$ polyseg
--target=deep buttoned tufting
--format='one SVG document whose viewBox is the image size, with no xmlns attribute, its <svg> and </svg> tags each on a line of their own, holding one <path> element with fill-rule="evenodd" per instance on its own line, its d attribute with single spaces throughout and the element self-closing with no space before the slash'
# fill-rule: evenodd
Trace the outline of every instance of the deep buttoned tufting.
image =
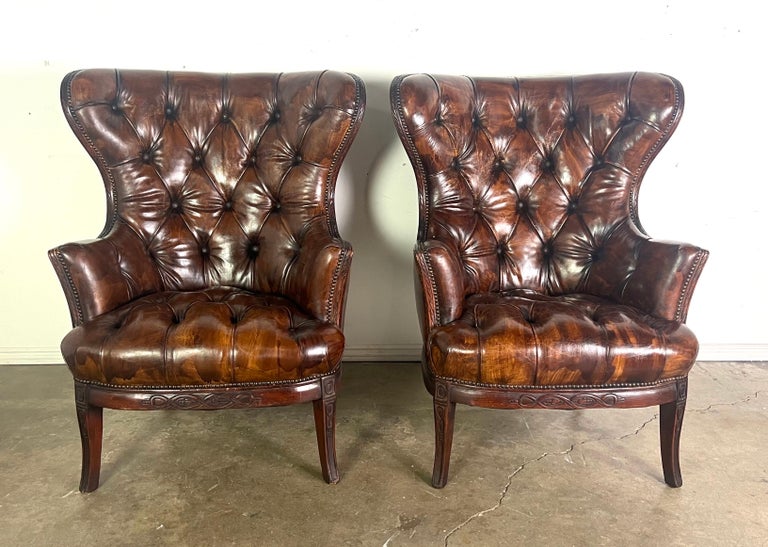
<svg viewBox="0 0 768 547">
<path fill-rule="evenodd" d="M 649 164 L 676 126 L 683 108 L 682 89 L 674 79 L 656 74 L 633 73 L 595 77 L 514 79 L 421 75 L 402 76 L 393 83 L 393 103 L 402 138 L 413 162 L 419 188 L 420 220 L 416 258 L 421 278 L 419 286 L 427 362 L 436 375 L 450 369 L 449 376 L 474 381 L 542 385 L 647 382 L 688 373 L 699 347 L 693 334 L 683 325 L 694 280 L 705 259 L 705 251 L 690 245 L 654 240 L 643 232 L 637 213 L 639 184 Z M 539 296 L 534 301 L 506 295 L 520 289 Z M 542 321 L 536 326 L 523 319 L 533 308 Z M 591 310 L 601 301 L 599 324 L 591 321 Z"/>
<path fill-rule="evenodd" d="M 647 315 L 633 308 L 603 298 L 581 294 L 551 296 L 532 291 L 516 289 L 499 293 L 484 293 L 468 297 L 461 317 L 445 326 L 433 329 L 427 343 L 429 363 L 435 375 L 473 383 L 530 386 L 594 385 L 636 383 L 650 383 L 686 375 L 692 366 L 698 347 L 695 337 L 684 324 Z"/>
<path fill-rule="evenodd" d="M 72 356 L 71 367 L 76 378 L 104 384 L 138 386 L 183 386 L 292 381 L 328 373 L 341 361 L 345 338 L 338 327 L 310 316 L 287 298 L 273 295 L 255 295 L 248 291 L 226 287 L 202 290 L 162 292 L 139 298 L 117 309 L 101 315 L 70 332 L 62 342 L 63 354 Z"/>
<path fill-rule="evenodd" d="M 97 239 L 62 245 L 48 252 L 68 300 L 73 328 L 64 338 L 60 349 L 75 379 L 75 399 L 83 449 L 80 491 L 87 492 L 99 487 L 103 409 L 198 409 L 249 408 L 312 402 L 323 479 L 332 484 L 339 480 L 335 451 L 335 400 L 345 341 L 342 325 L 353 249 L 338 233 L 335 215 L 335 186 L 341 165 L 361 124 L 365 106 L 365 87 L 356 75 L 334 71 L 236 74 L 89 69 L 69 73 L 61 84 L 61 101 L 68 122 L 102 174 L 107 196 L 107 222 Z"/>
<path fill-rule="evenodd" d="M 351 75 L 332 72 L 252 75 L 90 70 L 71 73 L 62 84 L 62 100 L 71 125 L 101 170 L 108 194 L 108 221 L 100 240 L 62 245 L 51 254 L 69 297 L 74 324 L 79 326 L 63 343 L 64 357 L 78 379 L 136 385 L 295 379 L 334 368 L 341 358 L 344 277 L 352 251 L 349 244 L 339 238 L 333 210 L 333 185 L 361 111 L 361 82 Z M 192 290 L 197 299 L 189 311 L 198 318 L 180 325 L 172 322 L 174 303 L 186 303 Z M 230 324 L 226 302 L 249 308 L 236 324 Z M 125 321 L 128 327 L 104 335 L 105 324 Z M 262 321 L 284 333 L 280 336 L 264 334 Z M 204 338 L 195 345 L 184 333 Z M 259 295 L 277 295 L 280 305 Z M 131 346 L 136 341 L 146 345 L 147 352 Z M 264 359 L 257 369 L 244 363 Z M 224 313 L 227 321 L 214 320 Z"/>
<path fill-rule="evenodd" d="M 425 383 L 434 400 L 436 440 L 433 486 L 442 487 L 447 481 L 456 402 L 494 408 L 545 408 L 568 409 L 660 405 L 661 448 L 665 480 L 671 486 L 682 485 L 677 451 L 687 391 L 687 376 L 699 351 L 697 339 L 684 323 L 692 292 L 709 253 L 694 245 L 653 239 L 643 230 L 638 215 L 638 189 L 648 167 L 677 126 L 683 110 L 683 89 L 678 81 L 666 75 L 642 72 L 535 78 L 478 78 L 450 75 L 412 74 L 395 77 L 389 93 L 397 131 L 413 166 L 418 190 L 419 224 L 415 253 L 416 297 L 424 344 L 423 369 Z"/>
</svg>

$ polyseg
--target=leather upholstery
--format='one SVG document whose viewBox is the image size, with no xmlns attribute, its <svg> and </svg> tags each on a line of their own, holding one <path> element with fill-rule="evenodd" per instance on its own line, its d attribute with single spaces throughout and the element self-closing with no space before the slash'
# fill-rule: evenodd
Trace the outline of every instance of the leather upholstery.
<svg viewBox="0 0 768 547">
<path fill-rule="evenodd" d="M 334 210 L 335 184 L 340 165 L 357 131 L 364 111 L 364 86 L 357 76 L 335 72 L 264 74 L 214 74 L 129 70 L 85 70 L 69 74 L 62 83 L 62 103 L 70 125 L 101 171 L 107 193 L 107 223 L 99 239 L 62 245 L 49 253 L 68 299 L 74 328 L 61 342 L 64 357 L 76 380 L 124 386 L 157 386 L 291 381 L 332 372 L 340 363 L 344 342 L 342 327 L 352 248 L 338 233 Z"/>
<path fill-rule="evenodd" d="M 674 78 L 649 72 L 545 78 L 481 78 L 419 74 L 398 76 L 392 83 L 391 100 L 397 129 L 411 160 L 418 185 L 420 220 L 415 254 L 417 298 L 425 346 L 426 374 L 467 383 L 543 386 L 648 383 L 686 376 L 699 350 L 696 338 L 684 324 L 693 289 L 708 252 L 693 245 L 654 239 L 645 233 L 638 218 L 638 191 L 646 169 L 677 126 L 683 107 L 683 89 Z"/>
</svg>

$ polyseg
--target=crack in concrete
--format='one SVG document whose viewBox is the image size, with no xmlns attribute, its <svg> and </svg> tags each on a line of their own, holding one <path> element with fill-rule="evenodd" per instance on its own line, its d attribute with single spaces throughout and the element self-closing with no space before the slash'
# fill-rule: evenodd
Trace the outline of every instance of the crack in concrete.
<svg viewBox="0 0 768 547">
<path fill-rule="evenodd" d="M 713 403 L 702 409 L 691 409 L 690 412 L 705 413 L 711 410 L 716 407 L 729 406 L 734 406 L 751 402 L 756 400 L 765 392 L 761 391 L 757 391 L 752 394 L 748 395 L 744 398 L 733 402 L 727 403 Z"/>
<path fill-rule="evenodd" d="M 633 432 L 623 435 L 615 439 L 602 438 L 594 439 L 590 439 L 573 444 L 569 448 L 564 451 L 558 452 L 546 452 L 537 457 L 525 462 L 518 467 L 507 477 L 507 481 L 500 494 L 497 502 L 492 506 L 475 513 L 453 528 L 444 536 L 444 547 L 448 547 L 449 541 L 452 536 L 471 522 L 486 515 L 496 510 L 501 507 L 511 487 L 514 478 L 528 466 L 537 462 L 549 456 L 556 455 L 567 455 L 574 451 L 576 447 L 595 442 L 602 442 L 608 440 L 623 440 L 629 437 L 636 436 L 649 424 L 659 419 L 659 414 L 657 413 L 637 427 Z M 705 413 L 718 406 L 732 406 L 751 402 L 757 399 L 763 391 L 758 391 L 753 394 L 747 396 L 743 399 L 729 403 L 714 403 L 703 409 L 693 409 L 689 412 Z"/>
<path fill-rule="evenodd" d="M 444 538 L 444 546 L 447 547 L 450 537 L 472 521 L 498 509 L 501 506 L 511 487 L 514 477 L 529 465 L 537 462 L 551 455 L 566 455 L 573 451 L 575 447 L 590 441 L 582 441 L 581 443 L 573 444 L 567 450 L 559 452 L 546 452 L 535 458 L 527 461 L 522 464 L 509 475 L 508 475 L 506 484 L 500 494 L 498 501 L 491 507 L 480 511 L 470 516 L 461 523 L 449 531 Z"/>
</svg>

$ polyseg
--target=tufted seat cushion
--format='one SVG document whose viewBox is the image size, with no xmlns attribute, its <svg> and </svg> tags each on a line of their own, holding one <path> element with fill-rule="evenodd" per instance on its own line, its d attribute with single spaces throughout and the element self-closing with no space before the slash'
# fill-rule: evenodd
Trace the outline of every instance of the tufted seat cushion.
<svg viewBox="0 0 768 547">
<path fill-rule="evenodd" d="M 697 356 L 698 341 L 685 324 L 691 294 L 709 253 L 695 245 L 652 238 L 644 231 L 638 216 L 638 191 L 649 165 L 675 130 L 683 110 L 683 88 L 675 78 L 660 73 L 620 73 L 528 78 L 476 77 L 428 74 L 405 74 L 394 78 L 389 93 L 397 130 L 414 169 L 419 197 L 419 230 L 414 254 L 416 299 L 424 343 L 423 368 L 425 384 L 434 399 L 436 446 L 432 485 L 442 488 L 447 481 L 456 403 L 493 408 L 537 408 L 570 409 L 660 405 L 660 441 L 665 480 L 670 486 L 681 486 L 678 452 L 680 429 L 687 393 L 687 375 Z"/>
<path fill-rule="evenodd" d="M 467 298 L 462 316 L 455 321 L 431 331 L 427 344 L 433 374 L 469 383 L 524 386 L 597 385 L 607 384 L 648 383 L 683 376 L 689 372 L 699 346 L 692 332 L 683 324 L 650 316 L 628 306 L 615 303 L 599 297 L 581 294 L 550 296 L 527 290 L 513 290 L 500 293 L 477 294 Z"/>
<path fill-rule="evenodd" d="M 337 326 L 315 319 L 284 297 L 252 293 L 246 290 L 226 287 L 217 287 L 204 290 L 183 292 L 169 291 L 142 297 L 85 323 L 68 333 L 61 346 L 66 363 L 77 380 L 134 387 L 277 382 L 304 379 L 329 372 L 340 362 L 345 338 Z"/>
<path fill-rule="evenodd" d="M 107 222 L 98 238 L 62 244 L 48 252 L 65 293 L 74 327 L 62 340 L 62 354 L 74 378 L 76 406 L 83 450 L 80 490 L 88 493 L 99 486 L 103 408 L 131 410 L 256 408 L 312 402 L 316 436 L 323 477 L 329 484 L 339 481 L 335 450 L 335 408 L 344 344 L 344 313 L 353 249 L 339 234 L 335 213 L 335 187 L 341 165 L 360 126 L 365 108 L 365 87 L 358 75 L 330 70 L 281 73 L 217 73 L 108 69 L 85 69 L 67 74 L 61 85 L 61 103 L 70 126 L 100 170 L 107 195 Z"/>
</svg>

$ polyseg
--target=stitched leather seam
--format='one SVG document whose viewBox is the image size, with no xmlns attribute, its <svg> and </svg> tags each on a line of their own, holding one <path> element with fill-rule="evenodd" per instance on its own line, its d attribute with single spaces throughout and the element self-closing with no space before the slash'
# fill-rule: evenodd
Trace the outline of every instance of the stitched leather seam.
<svg viewBox="0 0 768 547">
<path fill-rule="evenodd" d="M 326 306 L 326 320 L 330 322 L 334 322 L 333 310 L 334 306 L 336 290 L 341 273 L 341 269 L 347 260 L 348 253 L 347 246 L 345 245 L 341 247 L 338 261 L 335 269 L 334 270 L 330 286 L 329 297 Z M 340 317 L 335 319 L 340 320 Z"/>
<path fill-rule="evenodd" d="M 432 288 L 432 292 L 435 304 L 435 317 L 436 321 L 435 324 L 440 325 L 442 324 L 441 317 L 439 296 L 439 292 L 437 289 L 435 276 L 430 255 L 426 251 L 422 251 L 422 253 Z"/>
<path fill-rule="evenodd" d="M 633 175 L 632 185 L 630 191 L 631 196 L 629 205 L 630 211 L 630 217 L 635 225 L 644 233 L 645 232 L 639 219 L 637 208 L 637 195 L 639 188 L 638 177 L 643 174 L 649 162 L 653 158 L 660 147 L 668 139 L 670 128 L 674 126 L 678 121 L 681 102 L 681 96 L 679 87 L 676 81 L 672 80 L 675 94 L 673 112 L 667 125 L 662 131 L 660 136 L 646 154 Z M 637 73 L 632 76 L 633 81 Z"/>
<path fill-rule="evenodd" d="M 82 324 L 85 321 L 79 294 L 73 279 L 68 265 L 59 249 L 55 249 L 54 253 L 59 263 L 66 278 L 72 294 L 77 314 L 78 324 Z"/>
<path fill-rule="evenodd" d="M 413 138 L 409 131 L 404 118 L 400 85 L 407 75 L 397 76 L 393 83 L 394 93 L 397 117 L 397 120 L 402 131 L 407 138 L 407 150 L 411 159 L 415 162 L 417 174 L 417 183 L 420 176 L 423 183 L 421 185 L 419 198 L 424 207 L 420 207 L 420 217 L 423 213 L 423 219 L 420 219 L 418 236 L 421 241 L 426 240 L 426 231 L 429 224 L 430 212 L 428 205 L 427 188 L 427 179 L 425 170 L 420 157 L 413 141 Z"/>
<path fill-rule="evenodd" d="M 706 252 L 700 249 L 697 253 L 693 264 L 689 270 L 682 287 L 678 301 L 674 318 L 678 321 L 682 321 L 684 303 L 689 297 L 688 291 L 694 276 L 701 268 L 702 262 Z"/>
<path fill-rule="evenodd" d="M 74 72 L 69 74 L 66 84 L 67 100 L 67 109 L 72 119 L 83 137 L 87 143 L 89 148 L 95 155 L 97 164 L 100 168 L 102 175 L 106 175 L 109 180 L 111 209 L 105 225 L 98 237 L 103 237 L 109 232 L 116 221 L 118 213 L 116 181 L 115 181 L 111 170 L 108 166 L 103 156 L 94 144 L 90 136 L 85 129 L 75 111 L 72 104 L 71 85 L 73 79 L 78 73 Z M 119 78 L 119 74 L 116 69 L 116 78 Z"/>
<path fill-rule="evenodd" d="M 326 222 L 331 234 L 338 236 L 338 228 L 332 220 L 330 213 L 331 202 L 335 192 L 332 191 L 331 185 L 333 184 L 335 190 L 335 180 L 338 174 L 337 169 L 339 157 L 346 153 L 347 149 L 351 144 L 351 136 L 352 132 L 357 130 L 361 108 L 362 80 L 356 75 L 347 73 L 355 83 L 355 94 L 354 109 L 350 120 L 350 124 L 340 144 L 336 150 L 332 159 L 326 180 L 325 196 Z M 318 86 L 319 80 L 325 72 L 318 77 Z"/>
</svg>

